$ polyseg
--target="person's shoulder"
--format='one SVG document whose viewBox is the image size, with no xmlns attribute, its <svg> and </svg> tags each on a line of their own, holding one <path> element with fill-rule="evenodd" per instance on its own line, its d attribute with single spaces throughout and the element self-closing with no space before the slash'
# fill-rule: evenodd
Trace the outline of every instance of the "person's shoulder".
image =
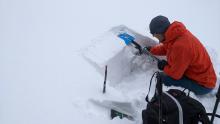
<svg viewBox="0 0 220 124">
<path fill-rule="evenodd" d="M 188 49 L 190 45 L 189 39 L 188 41 L 187 39 L 183 37 L 178 37 L 180 38 L 176 39 L 176 42 L 172 45 L 177 49 Z"/>
<path fill-rule="evenodd" d="M 172 50 L 174 54 L 178 54 L 179 56 L 184 55 L 188 56 L 188 58 L 192 58 L 189 56 L 192 56 L 193 51 L 191 45 L 190 45 L 186 43 L 183 42 L 185 41 L 178 41 L 180 42 L 175 42 L 172 48 Z"/>
</svg>

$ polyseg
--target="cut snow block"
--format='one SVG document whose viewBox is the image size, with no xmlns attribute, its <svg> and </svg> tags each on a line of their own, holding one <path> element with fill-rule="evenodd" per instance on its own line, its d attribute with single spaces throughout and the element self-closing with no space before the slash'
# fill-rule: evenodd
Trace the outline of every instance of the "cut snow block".
<svg viewBox="0 0 220 124">
<path fill-rule="evenodd" d="M 122 39 L 117 36 L 122 33 L 127 33 L 135 38 L 135 41 L 139 43 L 140 45 L 145 46 L 151 46 L 156 44 L 156 42 L 148 37 L 142 35 L 137 33 L 134 31 L 126 27 L 127 26 L 119 25 L 121 26 L 114 27 L 108 31 L 92 41 L 90 45 L 84 50 L 83 56 L 89 63 L 95 67 L 97 71 L 104 75 L 105 67 L 106 64 L 108 67 L 108 75 L 107 80 L 111 82 L 111 84 L 114 84 L 120 82 L 124 77 L 129 75 L 132 70 L 130 64 L 131 66 L 131 61 L 133 60 L 134 56 L 130 47 L 126 45 Z"/>
</svg>

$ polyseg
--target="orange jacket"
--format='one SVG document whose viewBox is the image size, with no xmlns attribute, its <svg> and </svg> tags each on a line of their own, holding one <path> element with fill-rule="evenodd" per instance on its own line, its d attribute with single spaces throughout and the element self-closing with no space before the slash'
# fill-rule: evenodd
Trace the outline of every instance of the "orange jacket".
<svg viewBox="0 0 220 124">
<path fill-rule="evenodd" d="M 212 63 L 208 54 L 206 50 L 199 40 L 192 34 L 188 31 L 184 25 L 180 22 L 174 21 L 169 27 L 165 33 L 165 41 L 162 43 L 153 47 L 150 51 L 152 54 L 157 55 L 166 55 L 167 59 L 168 65 L 166 65 L 163 71 L 169 76 L 177 80 L 183 77 L 183 75 L 197 82 L 201 85 L 208 88 L 214 88 L 216 83 L 216 76 Z"/>
</svg>

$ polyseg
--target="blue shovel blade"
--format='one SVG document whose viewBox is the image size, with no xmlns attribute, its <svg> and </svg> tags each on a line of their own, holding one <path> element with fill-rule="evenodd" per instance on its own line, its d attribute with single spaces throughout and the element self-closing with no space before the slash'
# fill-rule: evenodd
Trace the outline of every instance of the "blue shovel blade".
<svg viewBox="0 0 220 124">
<path fill-rule="evenodd" d="M 130 35 L 126 33 L 122 33 L 124 34 L 119 34 L 118 37 L 124 40 L 125 44 L 128 45 L 133 41 L 134 41 L 135 38 Z"/>
</svg>

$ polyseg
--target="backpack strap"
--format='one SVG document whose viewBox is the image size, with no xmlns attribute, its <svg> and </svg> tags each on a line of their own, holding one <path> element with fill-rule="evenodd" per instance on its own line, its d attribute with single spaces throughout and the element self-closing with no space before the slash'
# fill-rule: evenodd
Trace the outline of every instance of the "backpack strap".
<svg viewBox="0 0 220 124">
<path fill-rule="evenodd" d="M 149 95 L 152 83 L 153 77 L 159 72 L 155 72 L 152 76 L 150 80 L 150 82 L 149 89 L 147 95 L 145 99 L 148 103 L 150 102 L 149 99 Z"/>
<path fill-rule="evenodd" d="M 211 119 L 211 123 L 215 122 L 214 121 L 214 117 L 215 117 L 218 106 L 218 105 L 220 101 L 220 84 L 218 90 L 218 91 L 216 95 L 216 100 L 214 108 L 212 114 Z"/>
<path fill-rule="evenodd" d="M 179 102 L 177 101 L 179 100 L 175 100 L 177 99 L 168 93 L 167 92 L 163 92 L 172 99 L 176 104 L 178 108 L 179 114 L 179 124 L 183 124 L 183 111 L 181 106 Z"/>
<path fill-rule="evenodd" d="M 189 97 L 191 92 L 188 88 L 188 92 L 187 96 Z M 181 92 L 185 92 L 186 90 L 186 88 L 183 88 L 185 89 Z"/>
</svg>

